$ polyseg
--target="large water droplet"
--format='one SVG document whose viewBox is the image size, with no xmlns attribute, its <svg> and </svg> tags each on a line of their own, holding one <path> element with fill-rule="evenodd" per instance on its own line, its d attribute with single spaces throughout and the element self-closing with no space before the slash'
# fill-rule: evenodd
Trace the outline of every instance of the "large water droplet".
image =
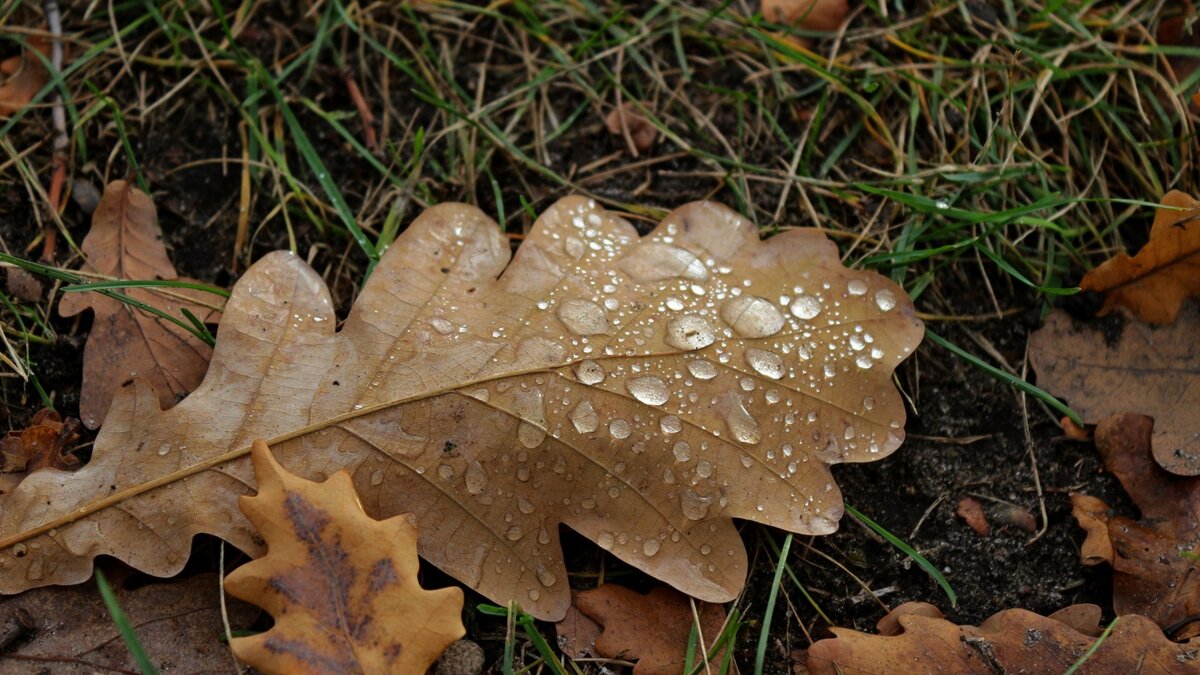
<svg viewBox="0 0 1200 675">
<path fill-rule="evenodd" d="M 606 550 L 611 550 L 614 544 L 614 538 L 612 534 L 607 532 L 602 532 L 597 536 L 596 543 L 602 548 Z"/>
<path fill-rule="evenodd" d="M 705 496 L 700 495 L 690 488 L 680 493 L 680 505 L 683 513 L 689 520 L 700 520 L 705 518 L 714 499 L 713 495 Z"/>
<path fill-rule="evenodd" d="M 454 331 L 454 326 L 447 320 L 443 318 L 437 317 L 429 320 L 429 322 L 436 332 L 442 335 L 449 335 Z"/>
<path fill-rule="evenodd" d="M 673 415 L 667 415 L 660 419 L 660 427 L 663 432 L 667 434 L 672 434 L 680 432 L 682 429 L 682 423 L 680 419 Z"/>
<path fill-rule="evenodd" d="M 487 475 L 481 464 L 475 460 L 471 460 L 468 464 L 465 475 L 465 481 L 467 489 L 470 494 L 477 494 L 482 491 L 487 481 Z"/>
<path fill-rule="evenodd" d="M 517 541 L 521 539 L 523 535 L 522 529 L 518 526 L 515 525 L 508 528 L 505 534 L 507 539 L 511 541 Z"/>
<path fill-rule="evenodd" d="M 608 333 L 608 321 L 606 312 L 601 306 L 591 301 L 574 299 L 565 301 L 558 306 L 558 317 L 569 330 L 578 335 L 584 336 Z"/>
<path fill-rule="evenodd" d="M 601 383 L 605 378 L 605 372 L 602 366 L 594 360 L 584 360 L 576 365 L 574 371 L 576 377 L 578 381 L 586 385 L 595 385 Z"/>
<path fill-rule="evenodd" d="M 749 338 L 763 338 L 776 334 L 784 325 L 784 317 L 774 304 L 762 297 L 742 295 L 726 301 L 720 307 L 720 317 L 726 323 L 739 335 Z"/>
<path fill-rule="evenodd" d="M 630 425 L 625 419 L 616 419 L 609 423 L 609 431 L 612 436 L 617 439 L 625 439 L 631 434 L 632 430 Z"/>
<path fill-rule="evenodd" d="M 747 410 L 739 396 L 731 402 L 726 417 L 726 423 L 731 433 L 735 439 L 743 443 L 752 444 L 758 443 L 761 439 L 761 432 L 755 419 Z"/>
<path fill-rule="evenodd" d="M 690 445 L 685 441 L 677 441 L 673 447 L 673 453 L 677 461 L 682 462 L 687 462 L 692 458 Z"/>
<path fill-rule="evenodd" d="M 592 405 L 589 401 L 581 401 L 571 412 L 569 416 L 572 423 L 575 428 L 579 433 L 584 434 L 593 432 L 599 427 L 599 417 Z"/>
<path fill-rule="evenodd" d="M 674 318 L 668 323 L 665 340 L 670 346 L 683 350 L 697 350 L 711 345 L 716 339 L 715 332 L 710 324 L 702 317 L 692 314 L 688 314 Z"/>
<path fill-rule="evenodd" d="M 535 505 L 530 500 L 523 496 L 519 496 L 517 500 L 518 508 L 521 513 L 528 515 L 533 513 L 536 509 Z"/>
<path fill-rule="evenodd" d="M 863 281 L 859 279 L 853 279 L 847 283 L 847 291 L 852 296 L 860 296 L 865 294 L 868 289 L 868 285 Z"/>
<path fill-rule="evenodd" d="M 647 405 L 661 405 L 667 402 L 669 395 L 667 386 L 660 378 L 651 376 L 628 379 L 625 385 L 630 394 L 639 401 Z"/>
<path fill-rule="evenodd" d="M 453 479 L 455 474 L 453 468 L 447 464 L 441 464 L 438 468 L 438 475 L 444 480 L 448 481 Z"/>
<path fill-rule="evenodd" d="M 556 583 L 557 579 L 555 574 L 545 569 L 537 571 L 537 577 L 540 583 L 545 587 L 551 587 Z"/>
<path fill-rule="evenodd" d="M 793 315 L 801 319 L 808 320 L 812 319 L 819 315 L 822 309 L 820 301 L 815 297 L 803 294 L 796 297 L 790 306 L 790 310 Z"/>
<path fill-rule="evenodd" d="M 546 430 L 534 424 L 522 420 L 518 426 L 518 438 L 522 445 L 528 448 L 536 448 L 543 442 L 546 436 Z"/>
<path fill-rule="evenodd" d="M 707 279 L 708 273 L 704 264 L 694 254 L 677 246 L 656 242 L 646 242 L 636 246 L 629 255 L 620 261 L 619 267 L 636 281 L 644 283 L 679 277 L 699 281 Z"/>
<path fill-rule="evenodd" d="M 895 307 L 896 303 L 896 298 L 892 291 L 885 289 L 881 289 L 875 293 L 875 302 L 881 311 L 889 311 Z"/>
<path fill-rule="evenodd" d="M 715 378 L 718 373 L 717 366 L 711 362 L 703 359 L 692 359 L 687 362 L 687 367 L 690 373 L 695 377 L 702 380 L 709 380 Z"/>
<path fill-rule="evenodd" d="M 778 380 L 784 376 L 784 366 L 782 357 L 774 352 L 753 348 L 748 348 L 745 353 L 746 360 L 753 370 L 766 377 Z"/>
<path fill-rule="evenodd" d="M 643 545 L 643 553 L 647 556 L 654 556 L 660 549 L 660 541 L 656 538 L 650 538 L 645 541 Z"/>
</svg>

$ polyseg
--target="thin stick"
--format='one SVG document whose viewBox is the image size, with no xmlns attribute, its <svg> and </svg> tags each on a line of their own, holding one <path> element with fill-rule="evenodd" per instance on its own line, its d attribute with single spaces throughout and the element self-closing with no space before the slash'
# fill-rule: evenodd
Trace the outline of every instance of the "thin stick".
<svg viewBox="0 0 1200 675">
<path fill-rule="evenodd" d="M 69 144 L 62 96 L 60 91 L 56 91 L 52 100 L 52 119 L 54 131 L 53 148 L 53 170 L 49 192 L 49 205 L 52 212 L 57 213 L 61 207 L 63 187 L 65 180 L 67 160 L 66 153 Z M 55 77 L 61 73 L 63 57 L 61 14 L 57 0 L 45 0 L 43 5 L 52 37 L 51 50 L 51 61 Z M 43 248 L 41 258 L 44 262 L 53 262 L 57 241 L 57 231 L 52 223 L 53 218 L 44 225 Z"/>
</svg>

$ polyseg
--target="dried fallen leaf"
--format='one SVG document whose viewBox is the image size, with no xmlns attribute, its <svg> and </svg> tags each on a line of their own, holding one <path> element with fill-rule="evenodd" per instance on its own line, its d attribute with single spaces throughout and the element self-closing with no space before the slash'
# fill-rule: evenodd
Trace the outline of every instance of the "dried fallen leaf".
<svg viewBox="0 0 1200 675">
<path fill-rule="evenodd" d="M 502 605 L 515 598 L 538 619 L 559 620 L 571 601 L 557 532 L 564 523 L 637 568 L 707 602 L 731 600 L 745 585 L 747 554 L 731 518 L 745 518 L 807 535 L 835 532 L 844 507 L 827 465 L 882 459 L 901 445 L 905 412 L 890 376 L 924 334 L 904 291 L 879 274 L 842 268 L 836 247 L 817 231 L 799 229 L 760 242 L 755 226 L 712 202 L 684 206 L 640 240 L 631 224 L 584 198 L 567 198 L 541 216 L 513 259 L 499 227 L 474 207 L 442 204 L 419 217 L 387 251 L 338 333 L 326 286 L 299 257 L 285 252 L 270 254 L 245 273 L 227 305 L 208 374 L 197 391 L 165 413 L 147 384 L 137 378 L 117 395 L 88 465 L 72 475 L 45 470 L 29 477 L 5 500 L 0 518 L 0 591 L 10 593 L 41 584 L 77 582 L 89 576 L 93 556 L 111 554 L 153 574 L 171 575 L 185 565 L 194 533 L 211 532 L 252 553 L 261 547 L 232 503 L 254 485 L 246 451 L 253 438 L 267 438 L 282 466 L 310 480 L 347 468 L 369 515 L 379 518 L 412 511 L 422 523 L 418 551 L 429 561 Z M 17 542 L 39 549 L 18 560 L 11 551 Z"/>
<path fill-rule="evenodd" d="M 596 651 L 604 657 L 637 662 L 632 675 L 676 675 L 684 671 L 689 640 L 695 622 L 690 599 L 677 591 L 661 586 L 653 588 L 649 594 L 642 594 L 616 584 L 605 584 L 595 589 L 578 593 L 575 602 L 580 612 L 597 622 L 604 629 L 595 642 Z M 696 601 L 696 607 L 703 643 L 697 641 L 696 654 L 707 653 L 721 633 L 726 617 L 722 606 Z M 724 653 L 723 649 L 709 662 L 714 671 L 719 669 Z"/>
<path fill-rule="evenodd" d="M 831 32 L 839 29 L 849 13 L 849 0 L 762 0 L 761 12 L 768 21 L 779 24 L 795 25 L 805 30 L 823 32 Z"/>
<path fill-rule="evenodd" d="M 92 430 L 102 424 L 117 387 L 135 377 L 145 378 L 158 394 L 161 405 L 167 409 L 199 385 L 204 376 L 212 349 L 182 327 L 96 292 L 65 294 L 59 305 L 60 315 L 71 316 L 90 308 L 96 313 L 84 352 L 84 370 L 80 406 L 81 419 Z M 140 280 L 190 280 L 178 278 L 164 246 L 155 208 L 149 197 L 126 181 L 115 181 L 108 186 L 93 216 L 93 224 L 81 247 L 88 259 L 83 269 L 119 279 Z M 181 319 L 183 307 L 205 322 L 215 322 L 219 313 L 209 308 L 215 296 L 202 291 L 177 288 L 125 288 L 121 293 Z"/>
<path fill-rule="evenodd" d="M 1087 424 L 1092 424 L 1107 416 L 1123 412 L 1134 412 L 1154 417 L 1155 425 L 1152 444 L 1155 458 L 1167 470 L 1182 475 L 1200 475 L 1200 391 L 1196 374 L 1200 359 L 1200 343 L 1194 337 L 1200 333 L 1200 304 L 1192 302 L 1185 305 L 1174 324 L 1157 327 L 1116 316 L 1100 321 L 1081 322 L 1060 311 L 1050 312 L 1044 327 L 1030 336 L 1030 357 L 1041 387 L 1065 399 Z"/>
<path fill-rule="evenodd" d="M 95 673 L 138 672 L 137 664 L 123 643 L 94 583 L 71 587 L 35 589 L 15 597 L 0 599 L 0 623 L 6 627 L 22 614 L 28 620 L 21 633 L 0 649 L 0 673 L 42 673 L 91 675 Z M 153 663 L 163 672 L 196 673 L 234 673 L 234 660 L 224 639 L 218 576 L 210 573 L 168 582 L 144 585 L 134 589 L 114 588 L 117 598 Z M 260 611 L 235 599 L 225 600 L 232 630 L 250 629 Z"/>
<path fill-rule="evenodd" d="M 956 507 L 956 515 L 963 519 L 968 526 L 980 536 L 988 536 L 991 532 L 991 527 L 984 512 L 982 504 L 977 500 L 971 497 L 967 496 L 960 499 Z"/>
<path fill-rule="evenodd" d="M 631 102 L 625 102 L 619 107 L 613 109 L 607 116 L 605 122 L 607 129 L 611 134 L 622 137 L 627 137 L 632 146 L 634 156 L 651 148 L 657 138 L 658 130 L 649 120 L 645 118 Z"/>
<path fill-rule="evenodd" d="M 1080 659 L 1097 640 L 1096 631 L 1082 632 L 1075 627 L 1081 617 L 1099 616 L 1098 609 L 1072 610 L 1068 613 L 1045 617 L 1023 609 L 1006 609 L 988 618 L 979 626 L 957 626 L 942 618 L 918 613 L 905 604 L 892 612 L 903 631 L 893 636 L 873 635 L 842 628 L 831 628 L 836 637 L 817 641 L 808 649 L 808 669 L 814 675 L 859 675 L 917 671 L 932 673 L 1011 673 L 1059 675 Z M 1200 664 L 1200 638 L 1181 644 L 1171 642 L 1151 620 L 1137 615 L 1125 615 L 1087 660 L 1080 673 L 1105 674 L 1194 672 Z"/>
<path fill-rule="evenodd" d="M 0 62 L 0 117 L 8 117 L 24 108 L 32 99 L 49 81 L 49 72 L 42 62 L 30 49 L 36 50 L 48 58 L 50 54 L 50 41 L 38 36 L 28 37 L 28 48 L 20 54 Z"/>
<path fill-rule="evenodd" d="M 572 590 L 572 604 L 568 607 L 565 617 L 555 624 L 558 648 L 569 657 L 573 659 L 596 657 L 595 642 L 601 631 L 600 626 L 579 611 L 577 607 L 576 600 L 579 591 Z"/>
<path fill-rule="evenodd" d="M 275 461 L 265 443 L 256 440 L 252 453 L 258 495 L 239 498 L 240 508 L 266 541 L 267 555 L 235 569 L 224 581 L 227 593 L 265 608 L 276 619 L 273 628 L 256 636 L 232 639 L 231 645 L 238 658 L 264 673 L 424 673 L 445 649 L 465 634 L 460 618 L 464 595 L 458 587 L 424 591 L 417 580 L 416 527 L 407 513 L 380 522 L 364 514 L 349 474 L 341 470 L 319 485 L 290 474 Z"/>
<path fill-rule="evenodd" d="M 1106 314 L 1118 306 L 1128 309 L 1142 321 L 1159 324 L 1175 322 L 1181 303 L 1187 298 L 1200 294 L 1200 203 L 1180 191 L 1171 191 L 1162 198 L 1163 207 L 1157 210 L 1148 242 L 1134 257 L 1121 253 L 1087 273 L 1080 283 L 1080 289 L 1105 293 L 1105 302 L 1099 314 Z"/>
<path fill-rule="evenodd" d="M 1096 427 L 1096 444 L 1107 469 L 1117 477 L 1141 513 L 1141 520 L 1109 516 L 1108 508 L 1101 500 L 1083 495 L 1072 495 L 1075 517 L 1088 534 L 1081 551 L 1084 564 L 1111 563 L 1113 570 L 1113 605 L 1118 615 L 1133 613 L 1145 615 L 1164 627 L 1200 611 L 1200 479 L 1173 476 L 1156 465 L 1149 450 L 1153 420 L 1141 415 L 1121 414 L 1102 420 Z"/>
<path fill-rule="evenodd" d="M 72 418 L 63 419 L 56 411 L 45 409 L 36 412 L 26 429 L 9 432 L 0 442 L 0 473 L 30 472 L 49 467 L 60 469 L 73 469 L 79 465 L 79 460 L 67 451 L 68 446 L 78 438 L 79 420 Z"/>
</svg>

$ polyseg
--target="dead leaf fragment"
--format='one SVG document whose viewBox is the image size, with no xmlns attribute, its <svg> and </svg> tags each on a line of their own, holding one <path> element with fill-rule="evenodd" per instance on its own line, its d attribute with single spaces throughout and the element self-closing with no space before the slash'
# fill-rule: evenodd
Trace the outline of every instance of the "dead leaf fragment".
<svg viewBox="0 0 1200 675">
<path fill-rule="evenodd" d="M 577 596 L 579 591 L 572 590 L 572 603 L 563 619 L 555 624 L 558 648 L 569 657 L 573 659 L 596 657 L 595 641 L 601 632 L 601 627 L 577 609 Z"/>
<path fill-rule="evenodd" d="M 900 634 L 904 629 L 900 622 L 900 617 L 910 615 L 918 615 L 940 619 L 944 617 L 939 608 L 932 604 L 918 601 L 910 601 L 901 604 L 892 610 L 877 622 L 876 627 L 879 635 L 890 636 Z"/>
<path fill-rule="evenodd" d="M 259 494 L 239 498 L 239 506 L 267 542 L 268 554 L 233 571 L 224 581 L 227 593 L 265 608 L 276 619 L 272 629 L 251 637 L 235 638 L 230 643 L 237 657 L 264 673 L 424 673 L 451 644 L 466 634 L 461 622 L 463 592 L 455 587 L 431 591 L 422 589 L 417 579 L 416 529 L 408 513 L 380 522 L 364 514 L 349 474 L 341 470 L 320 484 L 300 479 L 279 466 L 264 443 L 256 440 L 252 454 Z"/>
<path fill-rule="evenodd" d="M 78 438 L 79 420 L 72 418 L 63 419 L 55 410 L 43 409 L 34 415 L 27 428 L 9 432 L 0 442 L 0 473 L 30 472 L 49 467 L 60 469 L 75 469 L 79 464 L 79 459 L 67 452 L 68 446 Z"/>
<path fill-rule="evenodd" d="M 650 149 L 657 138 L 658 130 L 648 119 L 641 114 L 633 103 L 625 102 L 620 106 L 613 109 L 607 116 L 605 121 L 606 127 L 611 134 L 625 138 L 632 146 L 632 154 L 636 157 L 638 152 L 644 152 Z"/>
<path fill-rule="evenodd" d="M 768 21 L 779 24 L 794 25 L 808 31 L 831 32 L 839 29 L 849 13 L 849 0 L 763 0 L 761 10 L 763 15 Z"/>
<path fill-rule="evenodd" d="M 1113 414 L 1131 412 L 1152 416 L 1155 420 L 1152 444 L 1155 459 L 1167 470 L 1182 475 L 1200 475 L 1200 382 L 1196 375 L 1200 362 L 1200 303 L 1187 302 L 1173 325 L 1154 326 L 1118 317 L 1086 322 L 1075 321 L 1062 311 L 1051 311 L 1044 327 L 1030 336 L 1030 357 L 1038 376 L 1039 386 L 1066 400 L 1088 425 Z"/>
<path fill-rule="evenodd" d="M 117 387 L 135 377 L 145 378 L 156 391 L 162 407 L 169 408 L 199 384 L 206 371 L 212 349 L 181 327 L 96 292 L 65 294 L 59 304 L 60 315 L 69 317 L 89 308 L 96 313 L 84 352 L 84 371 L 80 405 L 81 419 L 90 430 L 101 426 Z M 93 215 L 93 224 L 81 247 L 88 260 L 82 269 L 118 279 L 140 280 L 179 279 L 164 246 L 155 208 L 148 196 L 124 180 L 110 183 Z M 172 288 L 126 288 L 120 292 L 181 319 L 184 307 L 205 323 L 215 322 L 219 312 L 212 309 L 213 295 L 199 290 Z"/>
<path fill-rule="evenodd" d="M 8 117 L 23 109 L 49 81 L 49 73 L 42 60 L 29 50 L 36 50 L 46 57 L 50 57 L 50 41 L 36 35 L 27 39 L 27 48 L 20 54 L 0 62 L 0 117 Z"/>
<path fill-rule="evenodd" d="M 684 670 L 689 639 L 695 621 L 690 599 L 676 590 L 658 586 L 645 595 L 616 584 L 604 584 L 596 589 L 579 592 L 575 602 L 579 611 L 597 622 L 604 630 L 594 643 L 601 656 L 637 662 L 632 675 L 676 675 Z M 697 643 L 696 653 L 707 653 L 720 634 L 725 622 L 725 613 L 722 606 L 695 601 L 703 644 Z M 725 651 L 721 651 L 710 663 L 714 670 L 719 668 Z"/>
<path fill-rule="evenodd" d="M 1109 516 L 1107 506 L 1100 500 L 1082 495 L 1072 495 L 1075 517 L 1088 533 L 1082 550 L 1083 564 L 1111 563 L 1113 570 L 1113 605 L 1117 614 L 1142 614 L 1164 627 L 1200 612 L 1200 530 L 1200 479 L 1175 476 L 1164 471 L 1154 462 L 1149 449 L 1153 421 L 1145 416 L 1124 414 L 1104 419 L 1096 427 L 1096 444 L 1107 469 L 1117 477 L 1141 513 L 1141 520 Z"/>
<path fill-rule="evenodd" d="M 831 628 L 836 637 L 817 641 L 808 650 L 808 670 L 814 675 L 870 675 L 911 672 L 950 673 L 1022 673 L 1028 675 L 1059 675 L 1082 657 L 1097 639 L 1094 632 L 1081 632 L 1073 625 L 1093 610 L 1071 611 L 1062 621 L 1021 609 L 1007 609 L 990 617 L 979 626 L 957 626 L 942 618 L 911 613 L 896 617 L 903 630 L 896 636 L 873 635 L 842 628 Z M 1080 672 L 1104 674 L 1148 673 L 1167 674 L 1194 671 L 1200 663 L 1200 638 L 1181 644 L 1171 642 L 1151 620 L 1137 615 L 1122 615 L 1112 632 L 1088 659 Z"/>
<path fill-rule="evenodd" d="M 48 470 L 30 476 L 4 500 L 0 517 L 0 592 L 87 579 L 96 555 L 112 555 L 163 577 L 183 568 L 196 532 L 214 533 L 249 553 L 262 550 L 253 530 L 232 504 L 255 485 L 246 450 L 255 438 L 271 439 L 280 463 L 299 476 L 319 480 L 342 468 L 350 471 L 367 513 L 379 519 L 411 511 L 420 517 L 419 550 L 426 560 L 502 605 L 515 598 L 532 616 L 560 620 L 571 600 L 558 532 L 564 523 L 635 568 L 705 601 L 728 602 L 744 588 L 748 559 L 734 517 L 813 536 L 835 531 L 844 509 L 828 465 L 883 459 L 903 441 L 905 412 L 891 372 L 918 344 L 924 331 L 904 290 L 877 273 L 843 268 L 836 247 L 820 232 L 797 228 L 761 242 L 757 227 L 723 206 L 702 201 L 679 208 L 644 238 L 626 220 L 581 197 L 556 203 L 538 219 L 510 263 L 510 247 L 496 223 L 473 207 L 447 203 L 428 210 L 405 230 L 383 257 L 339 330 L 325 283 L 302 259 L 288 252 L 271 253 L 243 274 L 227 304 L 213 358 L 201 387 L 165 413 L 152 389 L 140 377 L 118 391 L 88 465 L 71 476 Z M 18 541 L 30 547 L 29 557 L 17 562 L 10 550 Z M 35 580 L 23 573 L 35 556 L 45 573 Z"/>
<path fill-rule="evenodd" d="M 966 524 L 980 536 L 988 536 L 991 531 L 991 527 L 984 512 L 982 504 L 970 496 L 961 498 L 957 505 L 955 513 L 966 522 Z"/>
<path fill-rule="evenodd" d="M 1162 206 L 1172 208 L 1158 208 L 1153 222 L 1148 243 L 1133 257 L 1122 252 L 1087 273 L 1079 284 L 1081 289 L 1105 294 L 1105 301 L 1099 315 L 1105 315 L 1117 306 L 1126 308 L 1143 321 L 1159 324 L 1174 322 L 1183 301 L 1200 293 L 1200 203 L 1180 191 L 1171 191 L 1162 198 Z"/>
<path fill-rule="evenodd" d="M 35 589 L 14 597 L 0 599 L 0 624 L 9 625 L 23 615 L 28 621 L 21 634 L 0 650 L 0 673 L 42 673 L 91 675 L 95 673 L 138 672 L 138 668 L 104 605 L 94 582 L 73 587 L 52 587 Z M 236 667 L 224 638 L 217 574 L 207 573 L 183 579 L 145 585 L 132 590 L 114 584 L 116 596 L 153 663 L 163 672 L 196 673 L 232 673 Z M 232 630 L 251 629 L 259 610 L 230 597 L 225 601 Z"/>
</svg>

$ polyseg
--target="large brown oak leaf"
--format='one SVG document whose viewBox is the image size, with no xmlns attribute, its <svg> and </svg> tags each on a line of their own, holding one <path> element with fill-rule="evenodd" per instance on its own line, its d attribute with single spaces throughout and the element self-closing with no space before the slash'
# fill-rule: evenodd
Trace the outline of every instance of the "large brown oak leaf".
<svg viewBox="0 0 1200 675">
<path fill-rule="evenodd" d="M 252 553 L 262 546 L 234 503 L 255 486 L 247 454 L 252 439 L 265 438 L 286 470 L 313 481 L 344 468 L 351 472 L 367 513 L 379 519 L 410 511 L 421 525 L 419 553 L 429 561 L 499 603 L 515 598 L 534 616 L 555 621 L 571 603 L 557 530 L 563 523 L 645 572 L 707 602 L 729 601 L 744 585 L 748 559 L 732 518 L 745 518 L 806 535 L 834 532 L 844 507 L 827 465 L 881 459 L 902 443 L 905 409 L 890 380 L 892 371 L 919 343 L 923 330 L 904 291 L 876 273 L 844 269 L 833 244 L 814 230 L 793 230 L 761 242 L 754 226 L 719 204 L 696 203 L 681 207 L 640 240 L 631 224 L 580 197 L 553 205 L 538 221 L 513 259 L 499 227 L 475 208 L 441 205 L 420 216 L 386 253 L 339 332 L 324 283 L 292 253 L 271 253 L 248 271 L 232 292 L 206 379 L 190 397 L 164 413 L 147 384 L 136 379 L 117 394 L 89 465 L 72 474 L 48 469 L 30 476 L 4 501 L 0 527 L 0 592 L 85 580 L 95 555 L 112 555 L 152 574 L 172 575 L 185 564 L 192 535 L 208 531 Z"/>
</svg>

